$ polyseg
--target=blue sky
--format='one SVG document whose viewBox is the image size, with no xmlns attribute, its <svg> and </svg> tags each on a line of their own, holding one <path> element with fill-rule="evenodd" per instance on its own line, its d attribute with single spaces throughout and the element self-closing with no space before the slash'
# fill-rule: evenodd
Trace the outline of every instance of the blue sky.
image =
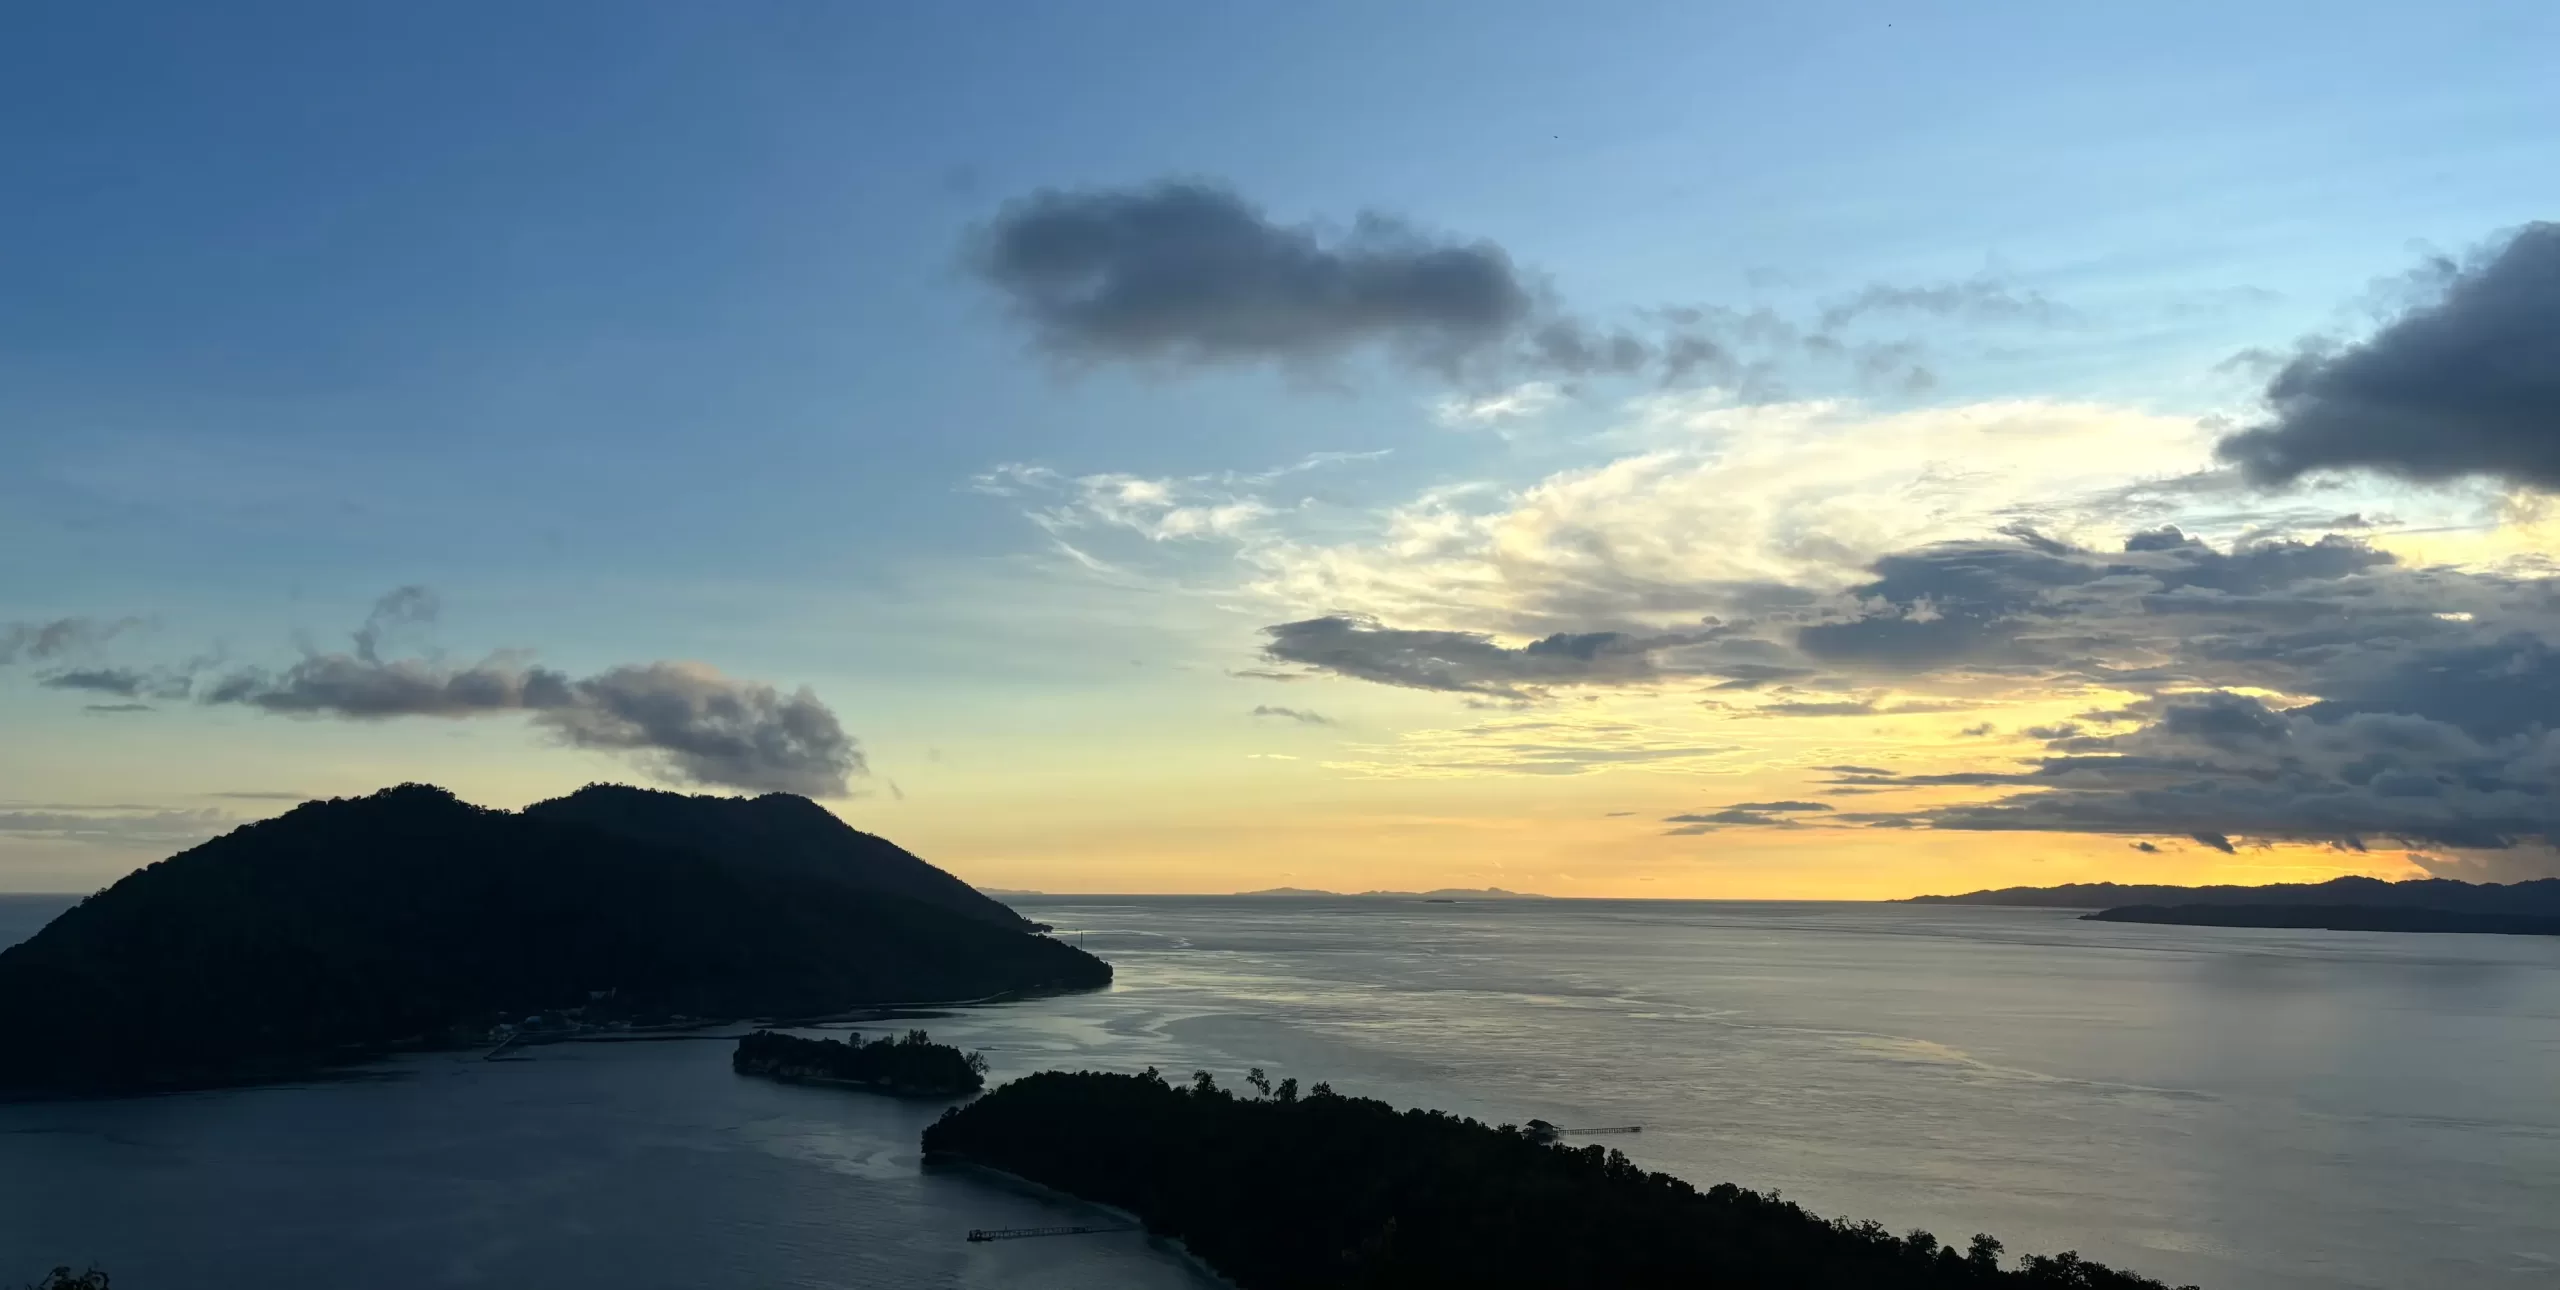
<svg viewBox="0 0 2560 1290">
<path fill-rule="evenodd" d="M 1515 779 L 1379 803 L 1329 778 L 1257 708 L 1315 689 L 1390 744 L 1451 719 L 1446 697 L 1338 679 L 1252 689 L 1263 626 L 1338 610 L 1511 640 L 1516 622 L 1437 594 L 1362 601 L 1350 583 L 1305 580 L 1320 546 L 1366 541 L 1435 489 L 1499 499 L 1642 453 L 1649 379 L 1563 381 L 1533 416 L 1450 426 L 1447 401 L 1482 396 L 1357 344 L 1323 365 L 1059 362 L 971 267 L 967 248 L 1030 194 L 1198 180 L 1233 191 L 1277 223 L 1340 230 L 1372 210 L 1460 242 L 1491 241 L 1558 307 L 1607 327 L 1676 307 L 1764 308 L 1801 323 L 1870 291 L 1960 287 L 2033 310 L 1879 311 L 1852 326 L 1863 345 L 1904 345 L 1927 385 L 1791 356 L 1783 396 L 1852 402 L 1868 418 L 2030 400 L 2181 420 L 2248 416 L 2266 373 L 2225 359 L 2370 331 L 2404 309 L 2426 255 L 2467 255 L 2549 212 L 2557 16 L 2547 5 L 1973 5 L 1953 14 L 1893 5 L 617 5 L 50 5 L 18 14 L 0 57 L 0 622 L 144 619 L 96 648 L 126 665 L 286 668 L 303 650 L 334 651 L 393 588 L 431 588 L 440 612 L 403 629 L 422 660 L 521 649 L 572 674 L 671 659 L 819 696 L 868 756 L 847 816 L 1013 885 L 1222 887 L 1280 881 L 1270 857 L 1209 862 L 1222 831 L 1437 820 L 1391 850 L 1469 853 L 1491 818 L 1564 889 L 1554 857 L 1619 843 L 1524 821 Z M 254 815 L 222 792 L 355 792 L 392 778 L 460 778 L 485 801 L 526 801 L 635 764 L 503 721 L 285 716 L 185 702 L 108 715 L 18 669 L 0 673 L 0 778 L 13 802 Z M 1097 520 L 1087 491 L 989 487 L 1008 464 L 1073 479 L 1169 480 L 1268 512 L 1258 548 Z M 0 886 L 86 886 L 162 844 L 30 829 L 0 840 Z M 2484 499 L 2366 483 L 2342 495 L 2480 525 Z M 1650 859 L 1622 867 L 1697 893 L 1729 889 Z M 1227 811 L 1163 819 L 1162 784 Z M 1259 779 L 1267 753 L 1307 763 L 1281 787 Z M 1337 453 L 1278 484 L 1234 481 Z M 1579 784 L 1552 809 L 1603 818 Z M 1074 820 L 1072 843 L 1042 835 L 1030 820 Z M 1484 876 L 1454 859 L 1418 878 Z"/>
</svg>

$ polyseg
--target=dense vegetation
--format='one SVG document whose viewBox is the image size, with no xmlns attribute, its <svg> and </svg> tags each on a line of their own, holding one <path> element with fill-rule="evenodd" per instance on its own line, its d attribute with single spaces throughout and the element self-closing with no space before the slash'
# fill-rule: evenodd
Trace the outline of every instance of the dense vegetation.
<svg viewBox="0 0 2560 1290">
<path fill-rule="evenodd" d="M 2560 917 L 2478 913 L 2379 906 L 2290 905 L 2278 904 L 2224 905 L 2191 904 L 2175 906 L 2140 905 L 2110 909 L 2081 916 L 2083 920 L 2224 927 L 2314 929 L 2349 931 L 2488 933 L 2530 935 L 2560 935 Z"/>
<path fill-rule="evenodd" d="M 1142 1075 L 1044 1073 L 1013 1082 L 946 1114 L 923 1135 L 926 1151 L 957 1156 L 1137 1214 L 1152 1231 L 1175 1238 L 1245 1290 L 1621 1290 L 1736 1288 L 2162 1290 L 2160 1283 L 2064 1254 L 2001 1268 L 1999 1241 L 1977 1235 L 1962 1253 L 1921 1232 L 1896 1237 L 1877 1225 L 1823 1220 L 1780 1198 L 1723 1184 L 1702 1192 L 1676 1177 L 1644 1171 L 1613 1150 L 1540 1145 L 1518 1129 L 1332 1094 L 1323 1084 L 1302 1098 L 1293 1079 L 1274 1086 L 1257 1071 L 1248 1077 L 1258 1096 L 1235 1097 L 1202 1072 L 1177 1089 L 1151 1070 Z"/>
<path fill-rule="evenodd" d="M 1015 911 L 885 839 L 853 828 L 811 800 L 783 792 L 748 798 L 685 794 L 597 783 L 569 795 L 529 806 L 523 813 L 537 819 L 589 825 L 641 841 L 692 848 L 721 860 L 891 896 L 1016 930 L 1034 927 Z"/>
<path fill-rule="evenodd" d="M 761 1029 L 740 1039 L 733 1054 L 733 1069 L 739 1073 L 791 1080 L 811 1080 L 860 1084 L 903 1095 L 951 1096 L 977 1092 L 983 1087 L 986 1062 L 980 1054 L 933 1042 L 924 1030 L 909 1030 L 899 1037 L 861 1042 L 858 1035 L 844 1040 L 802 1038 Z"/>
<path fill-rule="evenodd" d="M 411 784 L 362 798 L 309 803 L 145 868 L 86 900 L 0 958 L 0 1090 L 96 1091 L 277 1076 L 406 1046 L 472 1042 L 499 1021 L 574 1012 L 618 1019 L 818 1015 L 870 1004 L 973 998 L 1015 991 L 1103 986 L 1110 967 L 1064 943 L 911 900 L 563 821 L 474 807 L 437 788 Z"/>
<path fill-rule="evenodd" d="M 2267 905 L 2393 907 L 2468 913 L 2560 917 L 2560 877 L 2507 884 L 2477 884 L 2448 879 L 2421 879 L 2397 882 L 2350 876 L 2319 883 L 2189 887 L 2077 882 L 2053 887 L 2015 887 L 1962 894 L 1912 897 L 1912 903 L 1947 903 L 2105 909 L 2141 905 Z"/>
</svg>

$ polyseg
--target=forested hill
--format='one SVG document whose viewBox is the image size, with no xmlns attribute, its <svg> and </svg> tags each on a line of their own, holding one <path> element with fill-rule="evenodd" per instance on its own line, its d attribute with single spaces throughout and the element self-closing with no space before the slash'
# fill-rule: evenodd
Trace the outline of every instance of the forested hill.
<svg viewBox="0 0 2560 1290">
<path fill-rule="evenodd" d="M 2442 878 L 2391 882 L 2365 877 L 2343 877 L 2316 884 L 2224 885 L 2197 887 L 2079 883 L 2050 887 L 2016 887 L 1954 895 L 1913 896 L 1912 902 L 2102 909 L 2140 905 L 2161 906 L 2223 905 L 2374 906 L 2499 915 L 2560 916 L 2560 879 L 2544 879 L 2508 884 L 2475 884 Z"/>
<path fill-rule="evenodd" d="M 559 819 L 474 807 L 432 786 L 408 785 L 357 798 L 308 803 L 134 872 L 0 955 L 0 1089 L 87 1091 L 174 1085 L 288 1074 L 405 1046 L 474 1042 L 500 1021 L 579 1010 L 588 1020 L 811 1015 L 879 1003 L 943 1000 L 1108 984 L 1110 967 L 1074 947 L 982 918 L 774 865 L 738 862 L 730 849 L 661 843 Z"/>
<path fill-rule="evenodd" d="M 811 800 L 782 792 L 751 798 L 693 795 L 598 783 L 564 797 L 529 805 L 523 813 L 534 818 L 590 825 L 651 843 L 692 847 L 719 859 L 832 882 L 856 890 L 890 894 L 1005 927 L 1027 930 L 1032 925 L 1012 909 L 883 838 L 853 828 Z"/>
<path fill-rule="evenodd" d="M 948 1112 L 925 1132 L 923 1146 L 1137 1214 L 1152 1232 L 1175 1238 L 1243 1290 L 1990 1290 L 2167 1290 L 2160 1282 L 2063 1254 L 2003 1264 L 1999 1241 L 1977 1235 L 1962 1253 L 1922 1231 L 1897 1236 L 1877 1224 L 1825 1220 L 1775 1196 L 1724 1184 L 1703 1190 L 1600 1147 L 1546 1145 L 1521 1130 L 1312 1089 L 1251 1074 L 1256 1097 L 1222 1091 L 1205 1073 L 1179 1088 L 1147 1074 L 1039 1073 Z"/>
</svg>

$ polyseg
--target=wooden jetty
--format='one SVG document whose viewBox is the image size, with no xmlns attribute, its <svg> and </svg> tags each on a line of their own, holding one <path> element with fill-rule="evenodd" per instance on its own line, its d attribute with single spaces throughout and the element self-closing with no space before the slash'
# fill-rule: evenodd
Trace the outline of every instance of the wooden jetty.
<svg viewBox="0 0 2560 1290">
<path fill-rule="evenodd" d="M 1131 1225 L 1101 1226 L 1064 1225 L 1057 1226 L 992 1229 L 971 1229 L 966 1236 L 967 1241 L 975 1243 L 1041 1237 L 1115 1233 L 1137 1230 Z"/>
</svg>

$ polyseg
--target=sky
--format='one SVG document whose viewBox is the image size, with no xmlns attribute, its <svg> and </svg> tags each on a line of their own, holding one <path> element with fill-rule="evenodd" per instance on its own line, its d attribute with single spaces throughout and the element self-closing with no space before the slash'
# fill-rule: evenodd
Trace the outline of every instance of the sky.
<svg viewBox="0 0 2560 1290">
<path fill-rule="evenodd" d="M 2560 143 L 2549 4 L 1394 4 L 1101 3 L 49 6 L 18 11 L 0 48 L 0 887 L 77 892 L 296 801 L 424 780 L 509 808 L 605 779 L 716 793 L 801 792 L 982 886 L 1066 892 L 1495 887 L 1577 896 L 1875 898 L 2023 883 L 2546 876 L 2560 822 L 2560 513 Z"/>
</svg>

